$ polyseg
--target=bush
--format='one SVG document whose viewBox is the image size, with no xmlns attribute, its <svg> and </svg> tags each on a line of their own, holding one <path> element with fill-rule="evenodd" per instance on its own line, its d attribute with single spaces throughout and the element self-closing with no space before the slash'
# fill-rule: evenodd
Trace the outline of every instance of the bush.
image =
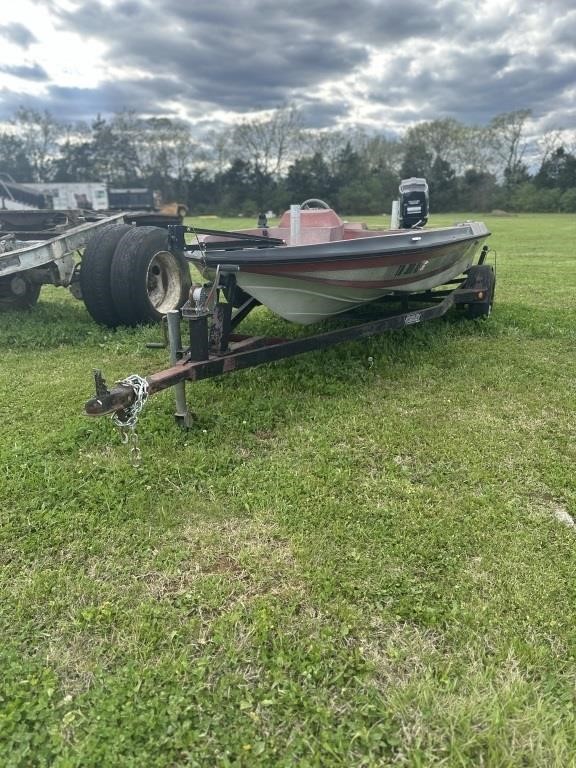
<svg viewBox="0 0 576 768">
<path fill-rule="evenodd" d="M 560 210 L 567 213 L 576 213 L 576 188 L 572 188 L 566 190 L 562 195 L 560 199 Z"/>
<path fill-rule="evenodd" d="M 526 182 L 517 187 L 509 198 L 501 207 L 505 209 L 509 208 L 515 211 L 522 212 L 535 211 L 539 210 L 538 205 L 539 192 L 532 183 Z"/>
<path fill-rule="evenodd" d="M 525 182 L 515 189 L 510 198 L 510 208 L 515 211 L 524 212 L 557 212 L 562 209 L 561 204 L 562 193 L 559 189 L 537 188 L 532 182 Z"/>
</svg>

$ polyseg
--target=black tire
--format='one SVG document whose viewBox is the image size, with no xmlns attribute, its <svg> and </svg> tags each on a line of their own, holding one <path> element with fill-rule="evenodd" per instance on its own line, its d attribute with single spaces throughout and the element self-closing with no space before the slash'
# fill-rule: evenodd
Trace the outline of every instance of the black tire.
<svg viewBox="0 0 576 768">
<path fill-rule="evenodd" d="M 97 323 L 114 328 L 122 323 L 113 301 L 111 287 L 111 266 L 117 245 L 122 238 L 132 227 L 127 224 L 114 224 L 106 226 L 101 230 L 96 232 L 89 241 L 84 251 L 81 263 L 80 274 L 80 286 L 84 303 L 90 315 Z"/>
<path fill-rule="evenodd" d="M 177 309 L 188 299 L 191 283 L 189 266 L 182 253 L 168 251 L 168 236 L 166 230 L 156 227 L 137 227 L 126 233 L 117 246 L 112 263 L 111 274 L 112 296 L 116 310 L 123 324 L 131 326 L 158 321 L 170 310 Z"/>
<path fill-rule="evenodd" d="M 30 276 L 25 273 L 20 273 L 8 278 L 0 279 L 0 309 L 7 310 L 16 310 L 29 309 L 36 305 L 38 300 L 41 288 L 41 284 L 33 281 Z"/>
<path fill-rule="evenodd" d="M 471 302 L 467 305 L 466 313 L 468 318 L 473 319 L 479 319 L 488 317 L 491 313 L 494 299 L 495 287 L 495 276 L 493 268 L 489 265 L 477 265 L 469 268 L 465 286 L 474 286 L 478 283 L 482 284 L 486 286 L 486 295 L 484 299 L 479 301 Z"/>
</svg>

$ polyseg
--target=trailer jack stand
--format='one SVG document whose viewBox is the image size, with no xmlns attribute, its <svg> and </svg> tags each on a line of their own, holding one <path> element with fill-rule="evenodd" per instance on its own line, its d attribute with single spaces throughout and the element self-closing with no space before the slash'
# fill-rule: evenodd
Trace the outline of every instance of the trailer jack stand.
<svg viewBox="0 0 576 768">
<path fill-rule="evenodd" d="M 182 345 L 180 325 L 180 319 L 181 315 L 179 310 L 171 310 L 167 314 L 168 339 L 170 354 L 170 364 L 174 365 L 177 363 Z M 175 401 L 176 405 L 175 418 L 177 424 L 183 429 L 188 429 L 192 427 L 195 418 L 188 408 L 186 399 L 185 382 L 181 381 L 175 385 Z"/>
</svg>

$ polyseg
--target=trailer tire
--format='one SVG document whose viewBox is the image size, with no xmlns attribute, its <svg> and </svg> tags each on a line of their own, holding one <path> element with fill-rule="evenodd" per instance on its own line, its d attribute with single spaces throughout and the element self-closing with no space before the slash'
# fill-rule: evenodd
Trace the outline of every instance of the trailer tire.
<svg viewBox="0 0 576 768">
<path fill-rule="evenodd" d="M 80 286 L 84 303 L 91 317 L 99 324 L 114 328 L 121 324 L 121 319 L 114 305 L 111 288 L 111 267 L 115 251 L 119 242 L 132 227 L 127 224 L 114 224 L 106 226 L 101 230 L 96 232 L 89 241 L 84 251 L 81 263 L 80 274 Z"/>
<path fill-rule="evenodd" d="M 125 234 L 118 244 L 113 259 L 111 271 L 112 296 L 116 310 L 123 324 L 131 326 L 158 321 L 170 310 L 179 309 L 188 298 L 191 285 L 189 265 L 182 253 L 168 250 L 168 233 L 160 227 L 145 226 L 133 229 Z"/>
<path fill-rule="evenodd" d="M 491 313 L 494 299 L 495 287 L 495 276 L 493 268 L 489 265 L 477 265 L 469 268 L 466 283 L 472 286 L 478 282 L 483 283 L 486 287 L 486 295 L 484 299 L 479 301 L 471 302 L 467 305 L 467 317 L 471 319 L 479 319 L 488 317 Z"/>
<path fill-rule="evenodd" d="M 29 276 L 24 273 L 21 273 L 9 278 L 0 279 L 0 308 L 4 310 L 16 310 L 29 309 L 36 305 L 38 300 L 42 284 L 32 281 Z"/>
</svg>

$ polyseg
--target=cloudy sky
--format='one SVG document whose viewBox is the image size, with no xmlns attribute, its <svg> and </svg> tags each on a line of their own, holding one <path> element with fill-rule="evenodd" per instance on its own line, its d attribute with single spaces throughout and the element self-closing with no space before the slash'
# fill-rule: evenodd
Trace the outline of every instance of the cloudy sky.
<svg viewBox="0 0 576 768">
<path fill-rule="evenodd" d="M 250 113 L 293 103 L 299 105 L 309 127 L 343 127 L 353 124 L 397 133 L 415 121 L 451 117 L 470 124 L 484 124 L 497 114 L 523 108 L 533 110 L 536 130 L 576 129 L 576 0 L 355 0 L 349 4 L 339 0 L 21 0 L 3 4 L 0 31 L 0 120 L 9 118 L 20 105 L 46 109 L 62 120 L 88 120 L 128 108 L 149 115 L 173 115 L 190 119 L 199 131 Z"/>
</svg>

